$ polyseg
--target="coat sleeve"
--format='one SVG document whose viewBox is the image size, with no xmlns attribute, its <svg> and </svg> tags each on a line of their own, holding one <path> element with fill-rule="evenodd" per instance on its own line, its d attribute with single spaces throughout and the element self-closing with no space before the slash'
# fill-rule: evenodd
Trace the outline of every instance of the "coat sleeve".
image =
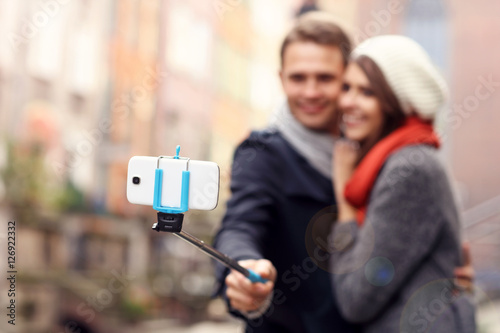
<svg viewBox="0 0 500 333">
<path fill-rule="evenodd" d="M 375 318 L 386 306 L 418 267 L 421 262 L 426 259 L 439 236 L 443 223 L 443 217 L 440 212 L 439 201 L 440 191 L 433 172 L 433 162 L 409 167 L 404 158 L 390 158 L 381 172 L 372 192 L 364 225 L 360 228 L 353 222 L 334 225 L 330 236 L 331 256 L 330 267 L 333 272 L 332 284 L 337 302 L 343 316 L 349 321 L 359 323 L 367 322 Z"/>
<path fill-rule="evenodd" d="M 276 203 L 278 199 L 277 184 L 277 170 L 278 164 L 276 156 L 268 145 L 250 137 L 237 148 L 234 157 L 231 178 L 231 197 L 227 204 L 227 209 L 220 228 L 215 238 L 214 245 L 219 251 L 237 260 L 264 258 L 264 245 L 270 236 L 272 225 L 276 215 Z M 216 267 L 216 277 L 220 285 L 218 293 L 223 293 L 224 280 L 229 270 L 217 262 Z"/>
</svg>

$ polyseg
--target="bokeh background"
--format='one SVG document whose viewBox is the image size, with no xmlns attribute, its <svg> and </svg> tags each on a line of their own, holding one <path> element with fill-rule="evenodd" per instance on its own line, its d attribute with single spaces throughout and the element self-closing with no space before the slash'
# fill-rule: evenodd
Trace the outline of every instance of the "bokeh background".
<svg viewBox="0 0 500 333">
<path fill-rule="evenodd" d="M 222 174 L 219 207 L 211 212 L 187 212 L 184 229 L 210 243 L 226 206 L 233 149 L 254 128 L 263 127 L 283 96 L 278 79 L 280 41 L 301 12 L 318 9 L 335 13 L 352 34 L 356 43 L 376 34 L 395 33 L 411 36 L 424 46 L 450 82 L 450 101 L 437 124 L 444 142 L 442 156 L 450 172 L 463 215 L 464 238 L 471 242 L 473 262 L 476 272 L 476 297 L 480 332 L 500 332 L 500 133 L 500 1 L 491 0 L 173 0 L 0 0 L 0 224 L 1 272 L 7 276 L 7 221 L 17 220 L 16 328 L 8 324 L 4 313 L 0 322 L 0 331 L 37 332 L 240 332 L 242 324 L 228 317 L 223 301 L 211 298 L 214 282 L 210 258 L 172 235 L 155 233 L 150 229 L 157 217 L 151 207 L 132 205 L 126 200 L 127 162 L 132 155 L 173 155 L 176 144 L 182 145 L 181 156 L 218 162 Z M 8 280 L 0 278 L 0 308 L 6 309 Z"/>
</svg>

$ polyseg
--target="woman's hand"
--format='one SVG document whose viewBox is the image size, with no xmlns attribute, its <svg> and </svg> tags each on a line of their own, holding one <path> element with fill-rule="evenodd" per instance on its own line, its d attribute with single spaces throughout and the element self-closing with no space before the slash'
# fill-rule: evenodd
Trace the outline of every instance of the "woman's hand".
<svg viewBox="0 0 500 333">
<path fill-rule="evenodd" d="M 334 147 L 333 176 L 334 189 L 339 212 L 339 222 L 345 222 L 352 221 L 356 216 L 356 209 L 345 200 L 344 193 L 345 187 L 352 175 L 355 168 L 355 165 L 358 158 L 358 144 L 355 142 L 344 140 L 338 140 Z"/>
<path fill-rule="evenodd" d="M 475 271 L 472 265 L 472 262 L 470 250 L 470 243 L 466 242 L 462 244 L 462 249 L 463 265 L 455 268 L 454 272 L 455 282 L 456 287 L 460 290 L 469 292 L 473 293 L 473 288 L 475 273 Z"/>
<path fill-rule="evenodd" d="M 334 148 L 333 174 L 334 178 L 334 183 L 337 184 L 342 183 L 345 187 L 345 185 L 350 178 L 355 168 L 355 164 L 358 157 L 358 143 L 342 139 L 337 141 Z"/>
</svg>

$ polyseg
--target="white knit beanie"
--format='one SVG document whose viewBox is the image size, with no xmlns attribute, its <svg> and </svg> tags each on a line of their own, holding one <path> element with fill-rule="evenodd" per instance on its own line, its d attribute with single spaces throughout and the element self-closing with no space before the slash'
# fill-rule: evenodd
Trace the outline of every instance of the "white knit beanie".
<svg viewBox="0 0 500 333">
<path fill-rule="evenodd" d="M 410 38 L 396 35 L 385 35 L 371 38 L 364 41 L 356 47 L 352 53 L 352 58 L 355 59 L 361 56 L 367 56 L 379 66 L 405 113 L 409 115 L 415 112 L 420 118 L 428 120 L 434 119 L 438 111 L 444 104 L 448 95 L 446 82 L 434 66 L 429 57 L 422 47 Z"/>
</svg>

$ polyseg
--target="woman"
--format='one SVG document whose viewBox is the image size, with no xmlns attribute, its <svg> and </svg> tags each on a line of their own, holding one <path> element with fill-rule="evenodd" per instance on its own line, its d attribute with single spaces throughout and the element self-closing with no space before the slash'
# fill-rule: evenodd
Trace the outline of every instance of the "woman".
<svg viewBox="0 0 500 333">
<path fill-rule="evenodd" d="M 378 36 L 362 43 L 355 49 L 345 74 L 343 91 L 339 103 L 342 115 L 341 126 L 350 143 L 340 142 L 335 147 L 334 169 L 335 189 L 339 212 L 338 220 L 332 228 L 331 243 L 333 250 L 330 264 L 333 275 L 333 289 L 342 313 L 347 320 L 364 324 L 364 332 L 475 332 L 474 309 L 466 297 L 456 291 L 453 281 L 453 268 L 460 265 L 460 224 L 457 210 L 445 172 L 438 160 L 437 153 L 440 144 L 432 124 L 438 110 L 443 106 L 446 96 L 446 84 L 433 66 L 424 50 L 412 40 L 402 36 Z"/>
</svg>

